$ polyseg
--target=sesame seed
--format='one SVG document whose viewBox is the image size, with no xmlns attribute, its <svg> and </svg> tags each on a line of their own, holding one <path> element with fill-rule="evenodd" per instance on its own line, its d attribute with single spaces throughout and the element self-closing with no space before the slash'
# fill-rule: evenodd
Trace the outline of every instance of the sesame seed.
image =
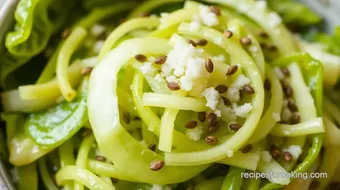
<svg viewBox="0 0 340 190">
<path fill-rule="evenodd" d="M 283 153 L 283 159 L 288 162 L 292 161 L 293 157 L 292 157 L 291 153 L 290 153 L 286 151 L 284 152 Z"/>
<path fill-rule="evenodd" d="M 148 58 L 144 55 L 142 54 L 138 54 L 134 56 L 137 61 L 140 62 L 145 62 L 147 59 Z"/>
<path fill-rule="evenodd" d="M 281 69 L 280 67 L 281 72 L 286 76 L 288 76 L 286 77 L 290 76 L 290 72 L 286 67 L 282 67 Z"/>
<path fill-rule="evenodd" d="M 265 39 L 269 37 L 267 33 L 263 31 L 261 31 L 261 33 L 260 31 L 258 35 L 263 38 Z"/>
<path fill-rule="evenodd" d="M 225 106 L 230 106 L 231 105 L 231 101 L 227 98 L 222 96 L 223 97 L 221 97 Z"/>
<path fill-rule="evenodd" d="M 129 124 L 131 120 L 131 117 L 129 113 L 125 111 L 122 113 L 122 120 L 127 124 Z"/>
<path fill-rule="evenodd" d="M 194 121 L 189 121 L 185 126 L 185 128 L 190 129 L 192 129 L 196 127 L 197 125 L 197 121 L 196 121 L 192 120 Z"/>
<path fill-rule="evenodd" d="M 157 150 L 156 149 L 156 144 L 153 143 L 149 145 L 148 148 L 149 149 L 153 151 Z"/>
<path fill-rule="evenodd" d="M 244 37 L 240 39 L 241 44 L 246 45 L 250 45 L 252 43 L 250 39 L 246 37 Z"/>
<path fill-rule="evenodd" d="M 215 13 L 216 16 L 220 16 L 221 14 L 221 13 L 220 9 L 215 6 L 210 6 L 209 8 L 211 12 Z"/>
<path fill-rule="evenodd" d="M 218 142 L 218 138 L 215 136 L 207 136 L 205 139 L 206 143 L 209 145 L 216 145 Z"/>
<path fill-rule="evenodd" d="M 66 29 L 62 32 L 62 38 L 65 39 L 70 35 L 71 31 L 72 30 L 68 28 Z"/>
<path fill-rule="evenodd" d="M 187 190 L 194 190 L 195 188 L 195 184 L 192 183 L 188 185 L 186 189 Z"/>
<path fill-rule="evenodd" d="M 153 171 L 157 171 L 163 168 L 164 164 L 164 161 L 160 160 L 154 160 L 150 165 L 150 169 Z"/>
<path fill-rule="evenodd" d="M 119 20 L 119 24 L 121 24 L 125 22 L 126 20 L 126 18 L 120 18 Z"/>
<path fill-rule="evenodd" d="M 284 89 L 284 90 L 286 97 L 292 97 L 293 94 L 293 90 L 291 86 L 288 86 L 288 83 L 287 85 Z"/>
<path fill-rule="evenodd" d="M 255 92 L 253 88 L 249 85 L 244 85 L 243 87 L 243 91 L 247 93 L 248 94 L 254 94 Z"/>
<path fill-rule="evenodd" d="M 105 162 L 106 160 L 106 158 L 102 156 L 98 155 L 95 157 L 95 160 L 102 162 Z"/>
<path fill-rule="evenodd" d="M 90 74 L 93 69 L 92 67 L 84 67 L 82 70 L 81 74 L 83 75 L 87 75 Z"/>
<path fill-rule="evenodd" d="M 228 69 L 227 73 L 225 74 L 228 75 L 233 75 L 237 72 L 238 68 L 238 66 L 236 65 L 231 65 Z"/>
<path fill-rule="evenodd" d="M 210 73 L 212 73 L 214 69 L 214 65 L 212 61 L 210 60 L 212 59 L 207 59 L 205 63 L 205 66 L 206 70 Z"/>
<path fill-rule="evenodd" d="M 298 111 L 298 109 L 294 101 L 290 99 L 288 101 L 287 107 L 293 112 L 294 112 Z"/>
<path fill-rule="evenodd" d="M 168 56 L 165 55 L 161 56 L 155 59 L 154 63 L 159 64 L 160 65 L 165 63 L 167 59 L 167 57 Z"/>
<path fill-rule="evenodd" d="M 216 90 L 220 93 L 224 93 L 228 91 L 228 87 L 225 85 L 219 85 L 215 87 L 215 91 Z"/>
<path fill-rule="evenodd" d="M 146 17 L 150 16 L 150 14 L 146 12 L 142 12 L 144 13 L 140 13 L 139 16 L 140 17 Z"/>
<path fill-rule="evenodd" d="M 169 89 L 175 91 L 180 90 L 180 87 L 178 83 L 174 82 L 168 82 L 167 86 L 168 86 Z"/>
<path fill-rule="evenodd" d="M 274 45 L 268 45 L 267 48 L 269 51 L 273 52 L 277 50 L 277 47 Z"/>
<path fill-rule="evenodd" d="M 233 32 L 229 30 L 225 30 L 224 33 L 223 33 L 226 38 L 231 38 L 233 36 Z"/>
<path fill-rule="evenodd" d="M 204 121 L 205 123 L 206 117 L 206 113 L 204 112 L 199 112 L 198 115 L 198 120 L 203 123 Z"/>
<path fill-rule="evenodd" d="M 232 131 L 238 131 L 242 126 L 236 123 L 234 124 L 230 124 L 229 127 Z"/>
<path fill-rule="evenodd" d="M 219 122 L 218 124 L 217 120 L 214 124 L 210 124 L 208 128 L 208 132 L 210 133 L 214 133 L 218 130 L 219 126 Z"/>
<path fill-rule="evenodd" d="M 260 47 L 263 49 L 267 49 L 268 45 L 265 43 L 260 43 Z"/>
<path fill-rule="evenodd" d="M 209 42 L 205 39 L 201 39 L 199 40 L 195 43 L 199 46 L 206 46 L 208 43 Z"/>
<path fill-rule="evenodd" d="M 116 178 L 111 177 L 111 182 L 114 184 L 118 183 L 118 179 Z"/>
<path fill-rule="evenodd" d="M 289 123 L 292 124 L 298 124 L 300 121 L 301 120 L 300 115 L 295 113 L 295 114 L 292 115 L 289 120 L 290 120 Z"/>
<path fill-rule="evenodd" d="M 217 120 L 217 118 L 216 114 L 212 113 L 211 112 L 208 116 L 208 123 L 211 124 L 215 124 Z"/>
<path fill-rule="evenodd" d="M 274 145 L 271 145 L 270 150 L 270 152 L 273 158 L 276 159 L 280 157 L 281 153 L 278 147 Z"/>
<path fill-rule="evenodd" d="M 186 41 L 194 47 L 197 47 L 197 45 L 193 40 L 189 39 Z"/>
<path fill-rule="evenodd" d="M 264 86 L 265 89 L 269 91 L 271 90 L 271 83 L 269 79 L 265 79 Z"/>
<path fill-rule="evenodd" d="M 249 145 L 244 146 L 241 151 L 243 152 L 241 153 L 247 153 L 251 151 L 253 147 L 253 145 L 251 144 L 247 144 Z"/>
</svg>

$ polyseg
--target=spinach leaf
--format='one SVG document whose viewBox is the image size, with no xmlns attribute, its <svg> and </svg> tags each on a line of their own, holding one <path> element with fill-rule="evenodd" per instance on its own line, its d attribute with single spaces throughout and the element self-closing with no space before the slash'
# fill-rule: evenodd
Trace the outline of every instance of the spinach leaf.
<svg viewBox="0 0 340 190">
<path fill-rule="evenodd" d="M 86 97 L 84 95 L 76 98 L 74 101 L 70 102 L 65 101 L 60 104 L 45 111 L 36 113 L 33 113 L 29 115 L 24 126 L 26 132 L 32 139 L 35 142 L 39 145 L 44 147 L 48 147 L 55 146 L 59 145 L 67 139 L 71 138 L 88 120 L 87 111 L 86 101 Z"/>
<path fill-rule="evenodd" d="M 321 16 L 311 10 L 305 5 L 301 3 L 294 0 L 267 0 L 268 6 L 276 12 L 282 17 L 284 23 L 288 25 L 298 27 L 302 27 L 317 24 L 321 22 L 322 20 Z"/>
</svg>

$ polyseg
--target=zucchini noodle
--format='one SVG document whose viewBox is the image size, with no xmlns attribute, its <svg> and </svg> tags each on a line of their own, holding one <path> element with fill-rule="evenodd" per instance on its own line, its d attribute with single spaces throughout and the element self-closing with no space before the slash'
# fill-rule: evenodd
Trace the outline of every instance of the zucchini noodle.
<svg viewBox="0 0 340 190">
<path fill-rule="evenodd" d="M 56 70 L 56 74 L 59 87 L 62 94 L 67 101 L 71 101 L 76 95 L 76 92 L 72 87 L 69 81 L 69 79 L 67 73 L 67 68 L 72 55 L 74 52 L 78 47 L 87 34 L 87 31 L 83 28 L 80 27 L 75 29 L 74 30 L 65 42 L 61 48 L 58 57 L 57 65 Z"/>
<path fill-rule="evenodd" d="M 294 37 L 287 27 L 295 27 L 298 32 L 317 27 L 305 23 L 306 15 L 313 13 L 296 1 L 212 0 L 193 1 L 187 0 L 155 0 L 116 2 L 85 0 L 72 5 L 65 2 L 21 0 L 18 6 L 22 13 L 13 30 L 22 30 L 26 36 L 20 36 L 22 48 L 28 48 L 31 53 L 48 43 L 45 50 L 46 64 L 40 66 L 41 73 L 37 76 L 33 73 L 35 84 L 26 81 L 26 77 L 7 77 L 2 86 L 16 86 L 1 93 L 3 109 L 1 117 L 6 123 L 6 133 L 9 156 L 8 161 L 15 166 L 13 175 L 18 177 L 18 188 L 27 187 L 31 190 L 48 189 L 82 190 L 86 189 L 103 190 L 125 189 L 138 190 L 180 189 L 211 190 L 234 190 L 309 189 L 314 181 L 319 183 L 318 189 L 329 189 L 332 182 L 340 182 L 336 176 L 340 166 L 340 120 L 338 76 L 337 52 L 336 31 L 332 37 L 317 32 L 299 37 Z M 21 57 L 9 50 L 6 55 L 5 66 L 13 62 L 12 66 L 5 68 L 6 73 L 30 61 L 28 72 L 39 67 L 30 63 L 38 61 L 45 56 L 41 50 L 36 55 Z M 302 180 L 287 177 L 291 173 L 305 173 L 320 172 L 327 173 L 328 178 Z M 35 17 L 41 15 L 64 28 L 53 28 Z M 32 42 L 43 31 L 49 31 L 53 29 L 54 33 L 40 41 Z M 273 174 L 260 179 L 246 178 L 260 173 Z M 68 9 L 73 16 L 61 22 Z M 306 42 L 306 38 L 316 38 L 318 42 Z M 26 22 L 31 23 L 32 27 L 22 26 Z M 297 9 L 301 9 L 300 15 L 295 13 Z M 54 18 L 57 9 L 58 19 Z M 324 93 L 323 84 L 327 87 Z"/>
<path fill-rule="evenodd" d="M 89 171 L 83 168 L 80 168 L 76 166 L 66 166 L 59 170 L 57 174 L 56 175 L 56 180 L 58 185 L 62 185 L 63 184 L 69 180 L 74 180 L 78 182 L 79 183 L 83 184 L 87 187 L 91 189 L 106 190 L 115 190 L 114 186 L 111 186 L 104 182 L 98 177 Z"/>
</svg>

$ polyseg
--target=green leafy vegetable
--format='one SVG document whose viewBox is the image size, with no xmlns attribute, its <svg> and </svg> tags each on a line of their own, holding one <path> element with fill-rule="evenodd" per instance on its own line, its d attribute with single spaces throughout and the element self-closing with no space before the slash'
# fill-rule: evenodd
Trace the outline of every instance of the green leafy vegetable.
<svg viewBox="0 0 340 190">
<path fill-rule="evenodd" d="M 313 42 L 316 42 L 322 45 L 322 48 L 328 52 L 332 54 L 339 55 L 340 57 L 340 26 L 337 26 L 334 31 L 333 34 L 334 35 L 330 35 L 325 33 L 315 31 L 311 32 L 306 35 L 305 36 L 306 39 Z"/>
<path fill-rule="evenodd" d="M 85 96 L 81 96 L 70 102 L 64 102 L 54 107 L 42 112 L 30 114 L 24 126 L 26 131 L 32 138 L 36 143 L 42 146 L 54 146 L 59 145 L 67 139 L 71 137 L 88 121 L 86 105 L 86 100 Z"/>
<path fill-rule="evenodd" d="M 321 16 L 311 10 L 305 5 L 301 3 L 294 0 L 267 0 L 269 7 L 279 14 L 282 18 L 284 23 L 288 25 L 293 25 L 299 27 L 303 26 L 307 26 L 315 24 L 320 23 L 322 20 Z"/>
</svg>

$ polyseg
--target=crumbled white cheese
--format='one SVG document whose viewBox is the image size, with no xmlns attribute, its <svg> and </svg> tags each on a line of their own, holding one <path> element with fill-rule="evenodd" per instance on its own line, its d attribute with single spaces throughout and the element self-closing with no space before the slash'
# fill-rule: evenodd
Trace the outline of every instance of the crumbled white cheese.
<svg viewBox="0 0 340 190">
<path fill-rule="evenodd" d="M 294 159 L 296 159 L 301 155 L 302 151 L 301 147 L 297 145 L 292 145 L 288 147 L 289 148 L 284 151 L 288 151 L 292 155 Z"/>
<path fill-rule="evenodd" d="M 157 82 L 162 82 L 163 79 L 161 75 L 160 74 L 156 74 L 155 79 Z"/>
<path fill-rule="evenodd" d="M 234 152 L 235 151 L 229 150 L 227 150 L 227 155 L 228 157 L 232 157 Z"/>
<path fill-rule="evenodd" d="M 221 111 L 217 109 L 215 111 L 214 109 L 214 113 L 217 117 L 221 117 Z"/>
<path fill-rule="evenodd" d="M 180 81 L 181 87 L 182 90 L 189 91 L 191 90 L 193 86 L 193 82 L 191 77 L 186 75 L 184 76 L 182 76 L 179 81 Z"/>
<path fill-rule="evenodd" d="M 229 87 L 227 93 L 226 91 L 226 96 L 231 102 L 235 102 L 239 101 L 240 97 L 240 93 L 239 89 L 231 87 Z"/>
<path fill-rule="evenodd" d="M 264 0 L 260 0 L 262 1 L 257 1 L 255 2 L 256 6 L 256 10 L 258 10 L 264 12 L 266 10 L 267 6 L 267 2 Z"/>
<path fill-rule="evenodd" d="M 239 89 L 242 89 L 244 85 L 246 85 L 250 84 L 250 79 L 245 76 L 246 75 L 240 74 L 242 75 L 239 75 L 232 85 L 232 87 Z"/>
<path fill-rule="evenodd" d="M 256 45 L 252 45 L 249 49 L 250 51 L 254 53 L 258 52 L 259 49 L 258 48 Z"/>
<path fill-rule="evenodd" d="M 162 66 L 161 71 L 161 75 L 165 77 L 168 82 L 180 82 L 181 89 L 189 92 L 190 95 L 200 96 L 203 90 L 205 89 L 208 82 L 209 73 L 205 70 L 205 60 L 202 56 L 204 50 L 200 48 L 195 48 L 190 44 L 189 44 L 181 37 L 176 34 L 171 37 L 170 44 L 174 47 L 169 53 L 166 61 Z"/>
<path fill-rule="evenodd" d="M 272 116 L 275 120 L 277 122 L 281 120 L 281 118 L 280 113 L 274 112 L 273 112 Z"/>
<path fill-rule="evenodd" d="M 218 37 L 214 39 L 214 43 L 218 45 L 222 45 L 223 41 L 222 42 L 222 37 Z"/>
<path fill-rule="evenodd" d="M 153 66 L 153 63 L 149 62 L 144 62 L 140 67 L 140 71 L 144 74 L 146 74 L 151 75 L 155 73 L 157 69 Z"/>
<path fill-rule="evenodd" d="M 211 12 L 208 6 L 202 5 L 199 6 L 200 14 L 200 18 L 205 25 L 210 26 L 214 26 L 218 24 L 219 22 L 219 21 L 215 13 Z"/>
<path fill-rule="evenodd" d="M 206 106 L 213 110 L 216 110 L 216 107 L 219 101 L 220 96 L 218 91 L 215 88 L 211 87 L 206 89 L 205 90 L 202 95 L 206 98 L 207 101 Z"/>
<path fill-rule="evenodd" d="M 95 24 L 91 29 L 90 33 L 92 36 L 97 37 L 104 33 L 106 29 L 105 28 L 103 25 Z"/>
<path fill-rule="evenodd" d="M 103 46 L 105 41 L 101 40 L 97 41 L 94 45 L 93 50 L 95 53 L 99 53 L 101 50 Z"/>
<path fill-rule="evenodd" d="M 228 122 L 235 121 L 237 118 L 236 114 L 234 113 L 233 109 L 230 108 L 230 107 L 223 105 L 225 104 L 221 101 L 220 101 L 217 106 L 217 108 L 221 113 L 221 119 L 226 122 Z"/>
<path fill-rule="evenodd" d="M 200 26 L 200 22 L 196 21 L 192 21 L 190 24 L 190 30 L 194 32 L 198 31 L 198 30 Z"/>
<path fill-rule="evenodd" d="M 247 4 L 249 3 L 243 2 L 241 0 L 239 7 L 241 12 L 248 12 L 250 9 L 249 5 Z"/>
<path fill-rule="evenodd" d="M 240 106 L 239 106 L 235 103 L 233 103 L 233 107 L 235 114 L 239 117 L 244 118 L 248 116 L 248 114 L 252 109 L 253 108 L 251 104 L 250 103 L 246 103 Z"/>
<path fill-rule="evenodd" d="M 268 24 L 271 28 L 274 28 L 280 24 L 281 24 L 282 21 L 280 17 L 277 13 L 273 12 L 269 13 L 267 18 Z"/>
<path fill-rule="evenodd" d="M 219 61 L 224 62 L 226 59 L 224 55 L 223 54 L 219 54 L 221 55 L 215 56 L 212 58 L 214 62 L 215 61 Z"/>
<path fill-rule="evenodd" d="M 166 77 L 167 82 L 174 82 L 178 83 L 179 80 L 178 80 L 176 76 L 172 75 L 173 76 Z"/>
<path fill-rule="evenodd" d="M 272 157 L 268 151 L 263 151 L 260 153 L 261 161 L 263 161 L 267 163 L 269 163 L 272 159 Z"/>
<path fill-rule="evenodd" d="M 186 131 L 186 135 L 190 138 L 188 139 L 196 141 L 200 140 L 201 136 L 204 132 L 203 127 L 200 125 L 196 126 L 196 127 L 192 129 L 187 129 Z"/>
<path fill-rule="evenodd" d="M 160 16 L 161 16 L 160 21 L 162 24 L 166 21 L 165 20 L 169 15 L 169 13 L 161 13 Z"/>
</svg>

